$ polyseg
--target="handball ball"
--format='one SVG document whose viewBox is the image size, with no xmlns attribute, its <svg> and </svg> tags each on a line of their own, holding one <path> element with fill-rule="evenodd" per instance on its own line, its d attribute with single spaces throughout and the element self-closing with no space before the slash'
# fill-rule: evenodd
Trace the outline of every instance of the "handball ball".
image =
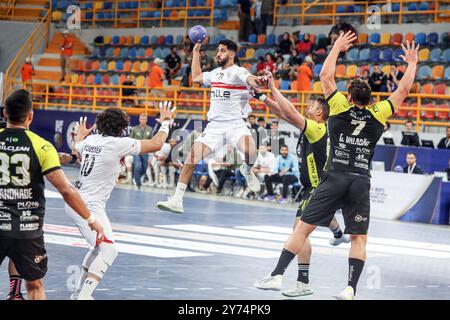
<svg viewBox="0 0 450 320">
<path fill-rule="evenodd" d="M 197 25 L 193 27 L 192 27 L 189 32 L 189 37 L 190 39 L 193 43 L 202 42 L 206 39 L 207 34 L 207 30 L 202 26 L 201 25 Z"/>
</svg>

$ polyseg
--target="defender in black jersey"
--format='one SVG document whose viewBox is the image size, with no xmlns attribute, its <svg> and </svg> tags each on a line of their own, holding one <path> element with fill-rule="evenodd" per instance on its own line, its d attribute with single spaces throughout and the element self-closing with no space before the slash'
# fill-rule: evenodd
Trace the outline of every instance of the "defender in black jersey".
<svg viewBox="0 0 450 320">
<path fill-rule="evenodd" d="M 7 120 L 7 127 L 0 130 L 0 265 L 6 256 L 12 260 L 19 274 L 25 279 L 29 299 L 46 299 L 42 279 L 45 275 L 47 270 L 47 256 L 44 244 L 43 227 L 45 210 L 44 183 L 44 176 L 52 183 L 61 194 L 66 202 L 81 216 L 89 221 L 91 228 L 99 233 L 99 238 L 103 239 L 103 229 L 92 218 L 83 201 L 77 192 L 67 180 L 61 168 L 57 152 L 51 144 L 32 132 L 28 130 L 33 118 L 32 103 L 29 93 L 24 90 L 18 90 L 10 95 L 6 100 L 4 113 Z"/>
<path fill-rule="evenodd" d="M 350 31 L 341 34 L 335 42 L 323 65 L 320 76 L 323 91 L 330 106 L 330 116 L 328 122 L 330 141 L 330 145 L 326 169 L 318 186 L 304 211 L 300 222 L 286 243 L 276 267 L 270 276 L 266 278 L 266 282 L 278 282 L 291 261 L 303 246 L 308 236 L 318 225 L 324 226 L 331 221 L 333 209 L 342 208 L 347 232 L 351 234 L 351 248 L 349 256 L 349 263 L 348 286 L 335 298 L 345 300 L 350 300 L 354 299 L 357 284 L 364 265 L 366 255 L 365 250 L 370 214 L 370 176 L 369 169 L 375 146 L 382 133 L 382 129 L 387 119 L 397 110 L 396 106 L 401 105 L 408 94 L 413 83 L 417 64 L 419 46 L 411 45 L 407 42 L 406 47 L 402 44 L 404 53 L 401 57 L 408 65 L 396 91 L 391 94 L 387 100 L 371 104 L 371 90 L 366 82 L 359 80 L 353 80 L 348 90 L 348 99 L 338 92 L 334 78 L 337 60 L 340 53 L 348 50 L 356 39 L 355 34 Z"/>
<path fill-rule="evenodd" d="M 263 101 L 271 110 L 276 115 L 299 129 L 301 134 L 297 146 L 297 153 L 301 175 L 300 180 L 303 187 L 302 194 L 302 198 L 298 210 L 294 225 L 294 229 L 299 222 L 303 212 L 306 207 L 314 189 L 319 185 L 320 177 L 322 176 L 327 157 L 326 153 L 328 136 L 326 123 L 329 113 L 329 107 L 326 101 L 323 97 L 319 97 L 313 100 L 311 105 L 305 111 L 305 116 L 300 114 L 289 100 L 284 97 L 276 87 L 273 76 L 269 71 L 265 75 L 268 80 L 268 88 L 271 92 L 275 101 L 260 93 L 256 93 L 255 97 Z M 295 288 L 289 290 L 283 291 L 283 295 L 291 297 L 295 297 L 307 295 L 313 293 L 310 287 L 309 280 L 309 268 L 312 251 L 310 241 L 306 240 L 305 244 L 298 255 L 298 273 L 297 284 Z M 330 244 L 337 245 L 350 242 L 349 236 L 343 234 L 336 219 L 334 217 L 328 226 L 335 236 L 330 240 Z M 274 289 L 265 286 L 265 282 L 263 281 L 255 285 L 261 289 Z"/>
</svg>

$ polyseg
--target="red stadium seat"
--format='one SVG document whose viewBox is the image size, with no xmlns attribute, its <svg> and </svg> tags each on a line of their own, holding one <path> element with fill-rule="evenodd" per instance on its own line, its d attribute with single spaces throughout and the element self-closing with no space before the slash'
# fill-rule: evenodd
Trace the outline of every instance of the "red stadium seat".
<svg viewBox="0 0 450 320">
<path fill-rule="evenodd" d="M 438 95 L 445 95 L 446 93 L 447 88 L 445 83 L 439 83 L 434 85 L 434 93 Z"/>
<path fill-rule="evenodd" d="M 406 107 L 408 105 L 404 104 L 399 108 L 399 109 L 395 115 L 395 117 L 402 118 L 408 118 L 408 115 L 409 111 L 404 109 L 402 109 L 402 107 Z"/>
<path fill-rule="evenodd" d="M 408 112 L 408 116 L 409 118 L 413 118 L 413 120 L 417 118 L 417 109 L 413 110 L 409 110 Z M 408 106 L 412 108 L 417 108 L 417 104 L 418 105 L 416 102 L 411 104 Z"/>
<path fill-rule="evenodd" d="M 434 120 L 436 117 L 436 115 L 435 111 L 427 110 L 423 112 L 424 113 L 422 117 L 427 120 Z M 436 106 L 432 103 L 425 104 L 427 105 L 421 106 L 424 108 L 433 108 Z"/>
<path fill-rule="evenodd" d="M 437 119 L 446 121 L 450 120 L 450 106 L 446 104 L 441 104 L 443 105 L 437 105 L 437 108 L 442 109 L 442 111 L 439 111 L 437 115 Z"/>
<path fill-rule="evenodd" d="M 392 35 L 391 42 L 394 45 L 400 45 L 402 43 L 403 35 L 400 33 L 395 33 Z"/>
</svg>

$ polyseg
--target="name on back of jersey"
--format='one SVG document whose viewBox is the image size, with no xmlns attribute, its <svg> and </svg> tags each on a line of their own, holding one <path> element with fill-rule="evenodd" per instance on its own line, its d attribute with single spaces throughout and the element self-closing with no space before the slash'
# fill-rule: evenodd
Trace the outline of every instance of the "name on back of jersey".
<svg viewBox="0 0 450 320">
<path fill-rule="evenodd" d="M 370 141 L 368 139 L 364 138 L 360 138 L 348 136 L 345 136 L 345 135 L 341 133 L 339 139 L 340 142 L 353 145 L 358 146 L 366 147 L 370 145 Z"/>
</svg>

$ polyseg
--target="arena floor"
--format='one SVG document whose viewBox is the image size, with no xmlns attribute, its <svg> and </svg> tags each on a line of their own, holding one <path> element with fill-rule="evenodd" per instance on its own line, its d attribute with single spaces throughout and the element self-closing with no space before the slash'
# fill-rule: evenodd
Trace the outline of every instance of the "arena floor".
<svg viewBox="0 0 450 320">
<path fill-rule="evenodd" d="M 155 207 L 156 202 L 164 198 L 171 191 L 147 188 L 142 191 L 134 191 L 132 186 L 120 186 L 114 190 L 107 207 L 121 253 L 94 294 L 95 299 L 284 299 L 280 292 L 264 291 L 253 288 L 254 281 L 264 276 L 272 270 L 288 234 L 295 215 L 295 208 L 291 205 L 282 206 L 277 204 L 198 194 L 187 194 L 185 201 L 185 214 L 179 215 L 159 211 Z M 385 221 L 373 219 L 371 225 L 366 266 L 360 282 L 357 299 L 450 299 L 450 228 L 418 224 Z M 49 270 L 45 280 L 46 289 L 49 299 L 69 299 L 78 270 L 86 251 L 84 241 L 65 214 L 63 200 L 51 191 L 47 203 L 46 226 L 46 240 L 49 259 Z M 324 228 L 313 233 L 313 254 L 311 281 L 315 294 L 304 299 L 329 299 L 346 286 L 348 244 L 335 248 L 327 244 L 331 233 Z M 295 283 L 297 273 L 296 263 L 292 263 L 286 273 L 284 288 L 288 287 Z M 5 262 L 0 269 L 0 295 L 5 297 L 8 286 Z M 76 171 L 68 169 L 73 176 Z"/>
</svg>

